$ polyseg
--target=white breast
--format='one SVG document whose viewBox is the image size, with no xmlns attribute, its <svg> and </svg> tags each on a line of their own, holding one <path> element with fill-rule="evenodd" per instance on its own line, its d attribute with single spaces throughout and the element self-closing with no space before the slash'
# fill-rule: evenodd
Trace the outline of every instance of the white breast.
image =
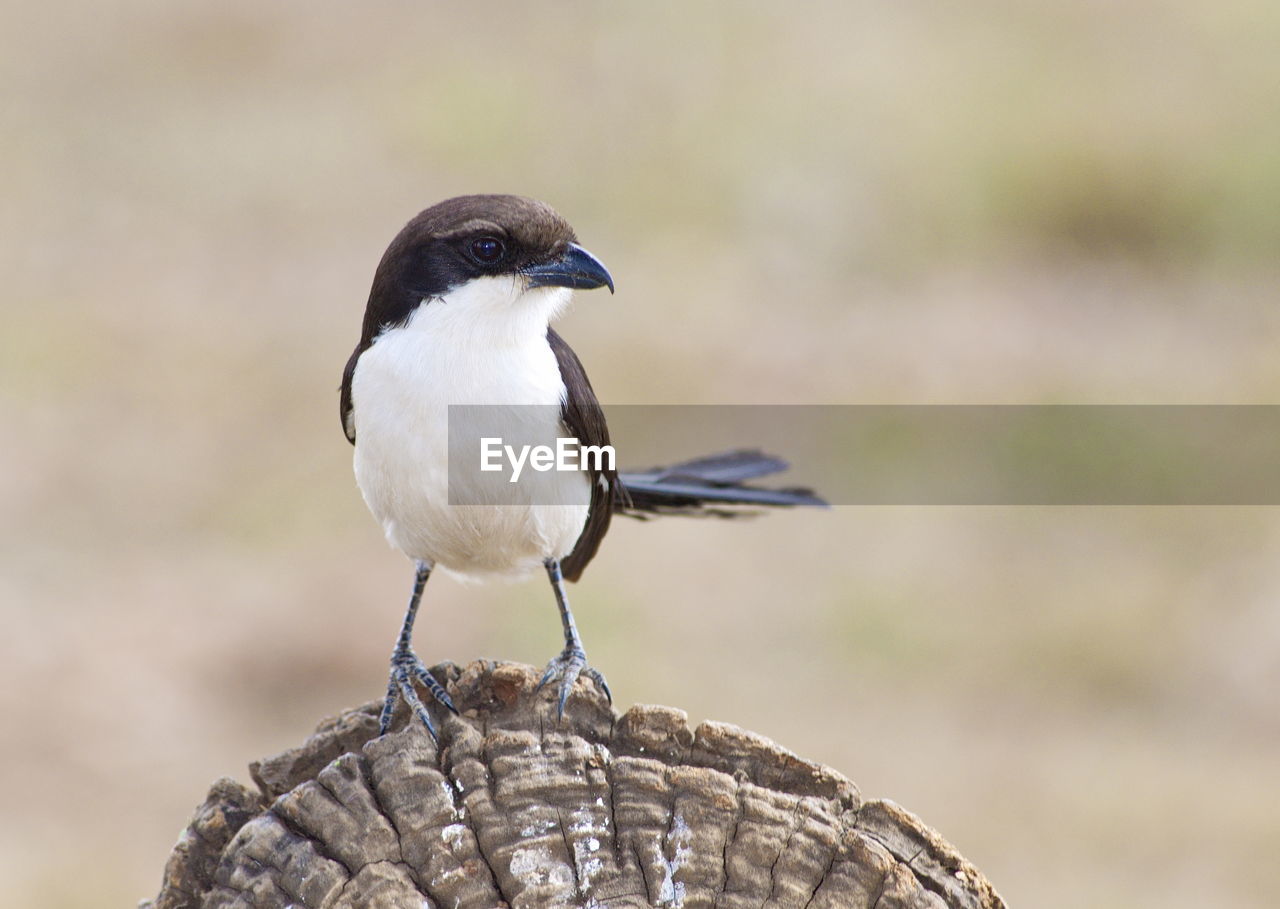
<svg viewBox="0 0 1280 909">
<path fill-rule="evenodd" d="M 585 523 L 590 490 L 587 474 L 551 472 L 533 484 L 520 483 L 523 498 L 506 505 L 450 505 L 448 410 L 450 404 L 543 405 L 530 411 L 546 422 L 534 430 L 550 444 L 563 433 L 558 417 L 565 390 L 556 358 L 545 338 L 548 322 L 568 301 L 569 291 L 558 287 L 525 291 L 515 279 L 489 278 L 474 280 L 443 297 L 423 303 L 404 326 L 387 330 L 360 356 L 351 383 L 356 438 L 354 472 L 364 498 L 391 544 L 413 559 L 424 559 L 459 576 L 518 578 L 571 551 Z M 452 472 L 454 501 L 486 501 L 485 487 L 507 481 L 499 474 L 480 473 L 478 457 Z M 511 502 L 512 488 L 503 488 L 504 501 Z"/>
</svg>

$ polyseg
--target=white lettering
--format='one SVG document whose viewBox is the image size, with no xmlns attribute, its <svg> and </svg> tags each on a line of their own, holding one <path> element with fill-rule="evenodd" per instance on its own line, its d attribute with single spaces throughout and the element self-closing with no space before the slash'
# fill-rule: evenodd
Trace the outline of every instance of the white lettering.
<svg viewBox="0 0 1280 909">
<path fill-rule="evenodd" d="M 546 472 L 556 466 L 556 452 L 549 446 L 533 446 L 530 458 L 530 466 L 540 472 Z"/>
<path fill-rule="evenodd" d="M 615 470 L 616 452 L 612 445 L 592 446 L 582 446 L 577 438 L 569 437 L 558 437 L 555 446 L 539 445 L 512 446 L 504 444 L 501 438 L 483 437 L 481 441 L 481 458 L 480 469 L 487 472 L 503 470 L 500 460 L 504 457 L 512 472 L 509 482 L 514 483 L 518 481 L 526 466 L 540 472 L 552 470 L 571 472 L 589 469 L 598 473 Z"/>
<path fill-rule="evenodd" d="M 577 438 L 567 437 L 558 437 L 556 447 L 557 469 L 562 471 L 578 469 L 578 462 L 576 456 L 579 444 Z"/>
<path fill-rule="evenodd" d="M 601 446 L 580 446 L 579 451 L 582 461 L 582 468 L 600 473 L 606 470 L 611 471 L 616 470 L 615 461 L 615 448 L 609 444 Z"/>
<path fill-rule="evenodd" d="M 530 456 L 531 446 L 523 446 L 520 450 L 520 455 L 518 458 L 512 446 L 504 445 L 503 447 L 511 464 L 513 471 L 510 482 L 515 484 L 518 480 L 524 465 Z"/>
<path fill-rule="evenodd" d="M 498 471 L 502 469 L 501 463 L 495 463 L 492 459 L 500 457 L 502 452 L 500 447 L 502 443 L 501 438 L 483 437 L 479 440 L 481 444 L 481 462 L 480 467 L 481 471 Z"/>
</svg>

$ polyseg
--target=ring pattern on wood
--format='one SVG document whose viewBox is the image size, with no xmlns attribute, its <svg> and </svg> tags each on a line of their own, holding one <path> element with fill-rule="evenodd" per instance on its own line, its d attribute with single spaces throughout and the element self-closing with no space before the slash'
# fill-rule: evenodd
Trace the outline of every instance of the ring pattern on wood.
<svg viewBox="0 0 1280 909">
<path fill-rule="evenodd" d="M 169 858 L 160 895 L 142 906 L 152 909 L 286 909 L 465 909 L 557 907 L 689 907 L 830 909 L 856 907 L 1004 907 L 985 878 L 934 832 L 891 801 L 863 801 L 855 785 L 841 774 L 731 725 L 706 721 L 692 731 L 682 710 L 638 704 L 619 717 L 589 680 L 580 680 L 561 722 L 555 720 L 554 691 L 537 691 L 538 671 L 525 665 L 478 662 L 463 668 L 443 663 L 432 672 L 448 689 L 462 715 L 440 715 L 438 744 L 402 711 L 386 736 L 377 736 L 379 702 L 328 719 L 302 746 L 251 766 L 256 791 L 226 778 L 216 782 Z"/>
</svg>

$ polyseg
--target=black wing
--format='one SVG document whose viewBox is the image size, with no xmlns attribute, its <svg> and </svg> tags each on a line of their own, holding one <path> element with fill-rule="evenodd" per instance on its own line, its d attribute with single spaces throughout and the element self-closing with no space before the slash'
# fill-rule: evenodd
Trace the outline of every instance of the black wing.
<svg viewBox="0 0 1280 909">
<path fill-rule="evenodd" d="M 566 397 L 561 410 L 561 419 L 565 427 L 585 446 L 609 445 L 609 435 L 605 417 L 580 361 L 566 342 L 553 330 L 548 328 L 547 339 L 557 359 L 562 379 L 566 388 Z M 576 581 L 594 556 L 610 524 L 617 485 L 616 471 L 611 469 L 602 471 L 590 470 L 591 494 L 588 516 L 582 532 L 572 551 L 561 563 L 562 575 L 569 580 Z"/>
<path fill-rule="evenodd" d="M 349 442 L 354 445 L 356 440 L 352 395 L 352 381 L 355 368 L 360 355 L 369 345 L 362 340 L 349 359 L 343 372 L 340 396 L 340 416 L 344 432 Z"/>
</svg>

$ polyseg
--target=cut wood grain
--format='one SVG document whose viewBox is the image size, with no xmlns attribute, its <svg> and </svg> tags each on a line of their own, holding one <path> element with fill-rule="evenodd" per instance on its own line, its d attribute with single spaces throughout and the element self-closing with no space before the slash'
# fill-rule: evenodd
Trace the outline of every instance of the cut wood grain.
<svg viewBox="0 0 1280 909">
<path fill-rule="evenodd" d="M 760 736 L 723 723 L 705 722 L 692 731 L 682 710 L 637 705 L 618 717 L 591 683 L 580 682 L 560 723 L 556 722 L 553 691 L 536 692 L 538 672 L 529 666 L 475 662 L 463 669 L 447 663 L 433 669 L 463 713 L 440 716 L 438 744 L 402 711 L 387 736 L 377 736 L 378 701 L 326 720 L 305 744 L 250 767 L 256 790 L 224 778 L 215 783 L 167 862 L 161 893 L 143 909 L 270 907 L 306 909 L 540 907 L 808 907 L 992 907 L 1005 905 L 985 878 L 932 830 L 893 802 L 862 799 L 855 784 L 834 770 L 801 758 Z"/>
</svg>

